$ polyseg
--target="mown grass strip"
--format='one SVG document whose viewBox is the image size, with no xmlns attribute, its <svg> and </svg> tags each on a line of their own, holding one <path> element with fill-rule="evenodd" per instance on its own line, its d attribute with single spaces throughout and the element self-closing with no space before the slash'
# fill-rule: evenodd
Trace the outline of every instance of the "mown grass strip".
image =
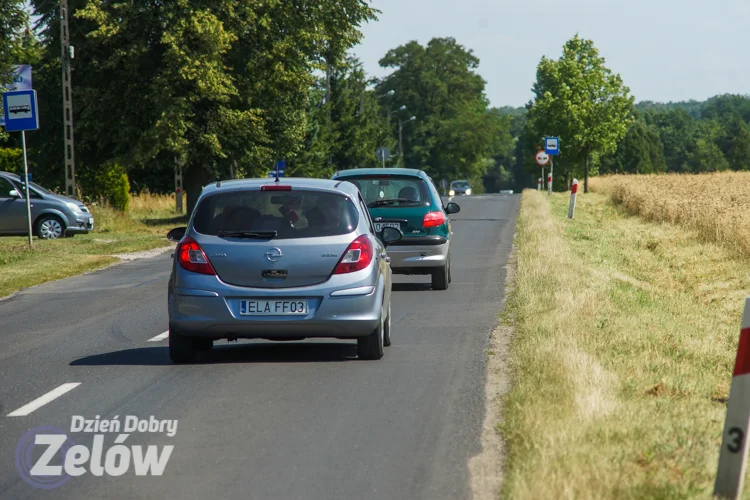
<svg viewBox="0 0 750 500">
<path fill-rule="evenodd" d="M 506 498 L 711 498 L 726 401 L 737 342 L 743 301 L 750 287 L 750 260 L 727 248 L 705 241 L 698 232 L 672 225 L 651 223 L 629 215 L 601 194 L 580 195 L 575 220 L 567 220 L 567 195 L 546 196 L 535 191 L 524 192 L 516 242 L 517 272 L 513 291 L 507 302 L 508 317 L 516 324 L 511 351 L 512 388 L 505 402 L 505 420 L 499 424 L 507 446 L 505 494 Z"/>
<path fill-rule="evenodd" d="M 115 254 L 149 250 L 170 245 L 165 236 L 169 229 L 185 224 L 187 218 L 174 213 L 174 196 L 147 195 L 132 198 L 130 213 L 123 214 L 106 207 L 93 207 L 92 212 L 95 218 L 95 231 L 89 234 L 55 240 L 40 240 L 35 238 L 32 247 L 28 246 L 26 237 L 0 237 L 0 298 L 9 295 L 20 289 L 102 268 L 118 261 Z"/>
</svg>

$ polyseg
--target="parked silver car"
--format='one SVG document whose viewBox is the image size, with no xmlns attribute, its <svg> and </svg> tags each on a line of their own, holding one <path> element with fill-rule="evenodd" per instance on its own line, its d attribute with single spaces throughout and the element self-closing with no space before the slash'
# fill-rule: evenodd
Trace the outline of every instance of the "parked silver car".
<svg viewBox="0 0 750 500">
<path fill-rule="evenodd" d="M 77 200 L 52 193 L 34 182 L 29 182 L 32 226 L 32 233 L 42 239 L 54 239 L 63 236 L 71 236 L 75 234 L 84 234 L 94 230 L 94 218 L 85 205 Z M 27 210 L 25 196 L 25 184 L 19 176 L 6 172 L 0 172 L 0 235 L 7 236 L 28 236 Z"/>
<path fill-rule="evenodd" d="M 168 288 L 169 352 L 173 363 L 194 362 L 197 350 L 209 350 L 218 339 L 258 338 L 270 340 L 298 340 L 317 337 L 356 339 L 358 356 L 364 359 L 381 359 L 384 346 L 390 345 L 390 310 L 392 274 L 385 247 L 403 236 L 398 229 L 386 228 L 377 235 L 361 194 L 354 185 L 346 181 L 288 178 L 282 182 L 265 179 L 245 179 L 220 182 L 204 187 L 187 226 L 173 229 L 167 236 L 172 241 L 178 241 Z"/>
</svg>

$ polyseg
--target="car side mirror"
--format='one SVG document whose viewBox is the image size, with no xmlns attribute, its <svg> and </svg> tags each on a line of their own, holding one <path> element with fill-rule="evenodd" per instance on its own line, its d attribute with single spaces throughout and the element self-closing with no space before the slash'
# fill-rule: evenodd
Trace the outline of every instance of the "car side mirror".
<svg viewBox="0 0 750 500">
<path fill-rule="evenodd" d="M 400 240 L 403 236 L 402 232 L 398 229 L 391 227 L 385 227 L 381 232 L 381 240 L 387 248 L 388 245 Z"/>
<path fill-rule="evenodd" d="M 449 202 L 445 208 L 448 214 L 452 214 L 460 212 L 460 207 L 457 203 L 453 202 Z"/>
<path fill-rule="evenodd" d="M 13 198 L 21 198 L 21 196 L 19 192 L 15 189 L 13 189 L 9 192 L 9 196 Z"/>
<path fill-rule="evenodd" d="M 166 236 L 169 241 L 176 242 L 180 241 L 184 236 L 186 232 L 187 227 L 178 227 L 169 231 Z"/>
</svg>

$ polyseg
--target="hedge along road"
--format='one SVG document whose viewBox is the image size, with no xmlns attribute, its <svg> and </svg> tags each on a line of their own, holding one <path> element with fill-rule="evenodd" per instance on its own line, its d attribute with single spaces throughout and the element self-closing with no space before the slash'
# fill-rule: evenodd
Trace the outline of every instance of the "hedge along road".
<svg viewBox="0 0 750 500">
<path fill-rule="evenodd" d="M 431 291 L 427 277 L 394 276 L 393 343 L 381 361 L 358 362 L 354 342 L 325 340 L 285 343 L 259 341 L 219 342 L 203 364 L 171 366 L 162 334 L 167 328 L 166 288 L 171 262 L 168 254 L 25 290 L 0 305 L 0 429 L 0 498 L 35 498 L 41 492 L 22 481 L 12 457 L 20 438 L 31 428 L 50 425 L 69 432 L 74 414 L 89 419 L 134 416 L 179 421 L 176 434 L 133 434 L 128 444 L 175 445 L 162 477 L 135 476 L 132 469 L 120 477 L 97 477 L 88 472 L 53 490 L 55 498 L 103 497 L 117 490 L 117 498 L 361 498 L 470 498 L 469 459 L 480 452 L 488 337 L 496 325 L 505 282 L 505 265 L 511 249 L 520 196 L 488 195 L 455 199 L 463 209 L 454 216 L 453 281 L 448 291 Z M 91 434 L 69 434 L 75 443 L 91 445 Z M 112 446 L 115 435 L 105 435 L 105 449 Z M 5 416 L 22 409 L 21 416 Z"/>
</svg>

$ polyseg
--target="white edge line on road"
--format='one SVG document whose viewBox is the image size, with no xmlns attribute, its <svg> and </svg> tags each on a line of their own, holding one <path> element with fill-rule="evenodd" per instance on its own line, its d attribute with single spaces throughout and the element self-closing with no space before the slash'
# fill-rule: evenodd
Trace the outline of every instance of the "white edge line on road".
<svg viewBox="0 0 750 500">
<path fill-rule="evenodd" d="M 155 342 L 163 340 L 167 338 L 169 334 L 169 331 L 166 331 L 148 340 L 150 342 Z"/>
<path fill-rule="evenodd" d="M 81 384 L 79 383 L 65 383 L 53 390 L 7 415 L 7 417 L 26 416 L 57 398 L 65 394 Z"/>
</svg>

